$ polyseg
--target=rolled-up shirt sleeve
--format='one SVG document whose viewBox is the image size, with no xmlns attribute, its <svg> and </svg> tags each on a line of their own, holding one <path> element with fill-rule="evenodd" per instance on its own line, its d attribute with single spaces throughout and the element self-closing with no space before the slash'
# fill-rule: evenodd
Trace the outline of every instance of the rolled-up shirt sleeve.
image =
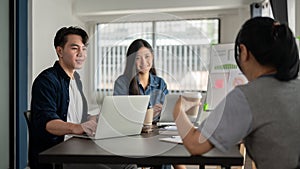
<svg viewBox="0 0 300 169">
<path fill-rule="evenodd" d="M 33 85 L 32 90 L 32 96 L 31 109 L 34 113 L 32 116 L 33 119 L 32 122 L 35 127 L 40 129 L 41 130 L 36 130 L 37 132 L 41 132 L 40 135 L 44 135 L 44 137 L 48 137 L 49 135 L 53 136 L 51 134 L 46 131 L 46 124 L 50 121 L 56 119 L 60 119 L 59 115 L 57 113 L 57 103 L 55 102 L 58 91 L 52 80 L 53 79 L 50 79 L 45 76 L 40 76 L 35 82 Z"/>
<path fill-rule="evenodd" d="M 239 88 L 235 88 L 234 90 L 230 92 L 200 125 L 198 129 L 204 137 L 205 137 L 217 148 L 222 151 L 226 151 L 232 147 L 240 142 L 246 136 L 251 132 L 252 114 L 247 100 L 243 92 Z"/>
</svg>

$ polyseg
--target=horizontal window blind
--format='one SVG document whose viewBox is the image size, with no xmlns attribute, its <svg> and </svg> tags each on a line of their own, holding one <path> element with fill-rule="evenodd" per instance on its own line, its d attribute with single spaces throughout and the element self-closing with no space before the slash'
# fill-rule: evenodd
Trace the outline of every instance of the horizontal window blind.
<svg viewBox="0 0 300 169">
<path fill-rule="evenodd" d="M 206 91 L 208 79 L 208 70 L 210 46 L 213 43 L 217 43 L 219 35 L 218 36 L 219 21 L 216 19 L 209 19 L 205 20 L 198 20 L 186 21 L 171 21 L 122 23 L 98 24 L 97 40 L 96 71 L 95 89 L 102 92 L 105 95 L 112 95 L 114 82 L 124 71 L 126 63 L 126 56 L 127 48 L 136 38 L 142 38 L 152 44 L 155 54 L 155 65 L 158 75 L 166 81 L 170 92 L 195 91 Z"/>
</svg>

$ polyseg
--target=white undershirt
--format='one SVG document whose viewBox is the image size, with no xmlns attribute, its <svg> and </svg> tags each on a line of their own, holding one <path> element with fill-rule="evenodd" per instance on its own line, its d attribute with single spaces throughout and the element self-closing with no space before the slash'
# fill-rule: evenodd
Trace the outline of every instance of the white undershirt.
<svg viewBox="0 0 300 169">
<path fill-rule="evenodd" d="M 70 100 L 68 110 L 67 116 L 67 120 L 68 122 L 77 123 L 77 124 L 81 123 L 82 115 L 83 105 L 81 95 L 77 87 L 76 82 L 77 81 L 73 80 L 74 79 L 70 80 L 69 89 L 69 96 Z"/>
<path fill-rule="evenodd" d="M 69 122 L 79 124 L 81 123 L 82 116 L 83 104 L 81 95 L 76 84 L 76 81 L 73 79 L 70 80 L 69 89 L 69 100 L 70 100 L 68 109 L 67 118 L 67 122 Z M 67 136 L 66 135 L 65 140 L 69 138 L 69 136 Z"/>
</svg>

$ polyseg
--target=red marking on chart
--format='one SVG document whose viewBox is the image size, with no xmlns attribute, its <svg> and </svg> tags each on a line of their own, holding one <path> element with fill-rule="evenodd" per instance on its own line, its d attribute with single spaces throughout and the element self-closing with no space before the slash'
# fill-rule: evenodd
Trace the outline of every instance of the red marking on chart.
<svg viewBox="0 0 300 169">
<path fill-rule="evenodd" d="M 218 89 L 223 88 L 224 88 L 224 80 L 222 79 L 219 79 L 215 80 L 215 82 L 214 87 Z"/>
</svg>

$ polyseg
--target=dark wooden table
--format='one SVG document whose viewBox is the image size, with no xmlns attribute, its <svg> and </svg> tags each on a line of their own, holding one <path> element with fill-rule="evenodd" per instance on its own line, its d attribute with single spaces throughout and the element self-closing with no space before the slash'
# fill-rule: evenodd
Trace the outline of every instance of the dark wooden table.
<svg viewBox="0 0 300 169">
<path fill-rule="evenodd" d="M 240 153 L 238 147 L 234 147 L 229 151 L 225 153 L 221 152 L 216 149 L 211 150 L 207 153 L 200 156 L 191 156 L 182 144 L 177 144 L 160 141 L 159 138 L 166 137 L 170 137 L 165 135 L 159 135 L 155 132 L 153 133 L 140 135 L 98 140 L 94 140 L 83 138 L 76 138 L 74 137 L 51 148 L 39 154 L 39 158 L 40 162 L 45 163 L 57 164 L 72 163 L 86 163 L 119 164 L 137 164 L 143 166 L 149 166 L 167 164 L 176 164 L 199 165 L 201 169 L 206 165 L 219 165 L 225 168 L 229 168 L 232 166 L 243 166 L 243 157 Z"/>
</svg>

